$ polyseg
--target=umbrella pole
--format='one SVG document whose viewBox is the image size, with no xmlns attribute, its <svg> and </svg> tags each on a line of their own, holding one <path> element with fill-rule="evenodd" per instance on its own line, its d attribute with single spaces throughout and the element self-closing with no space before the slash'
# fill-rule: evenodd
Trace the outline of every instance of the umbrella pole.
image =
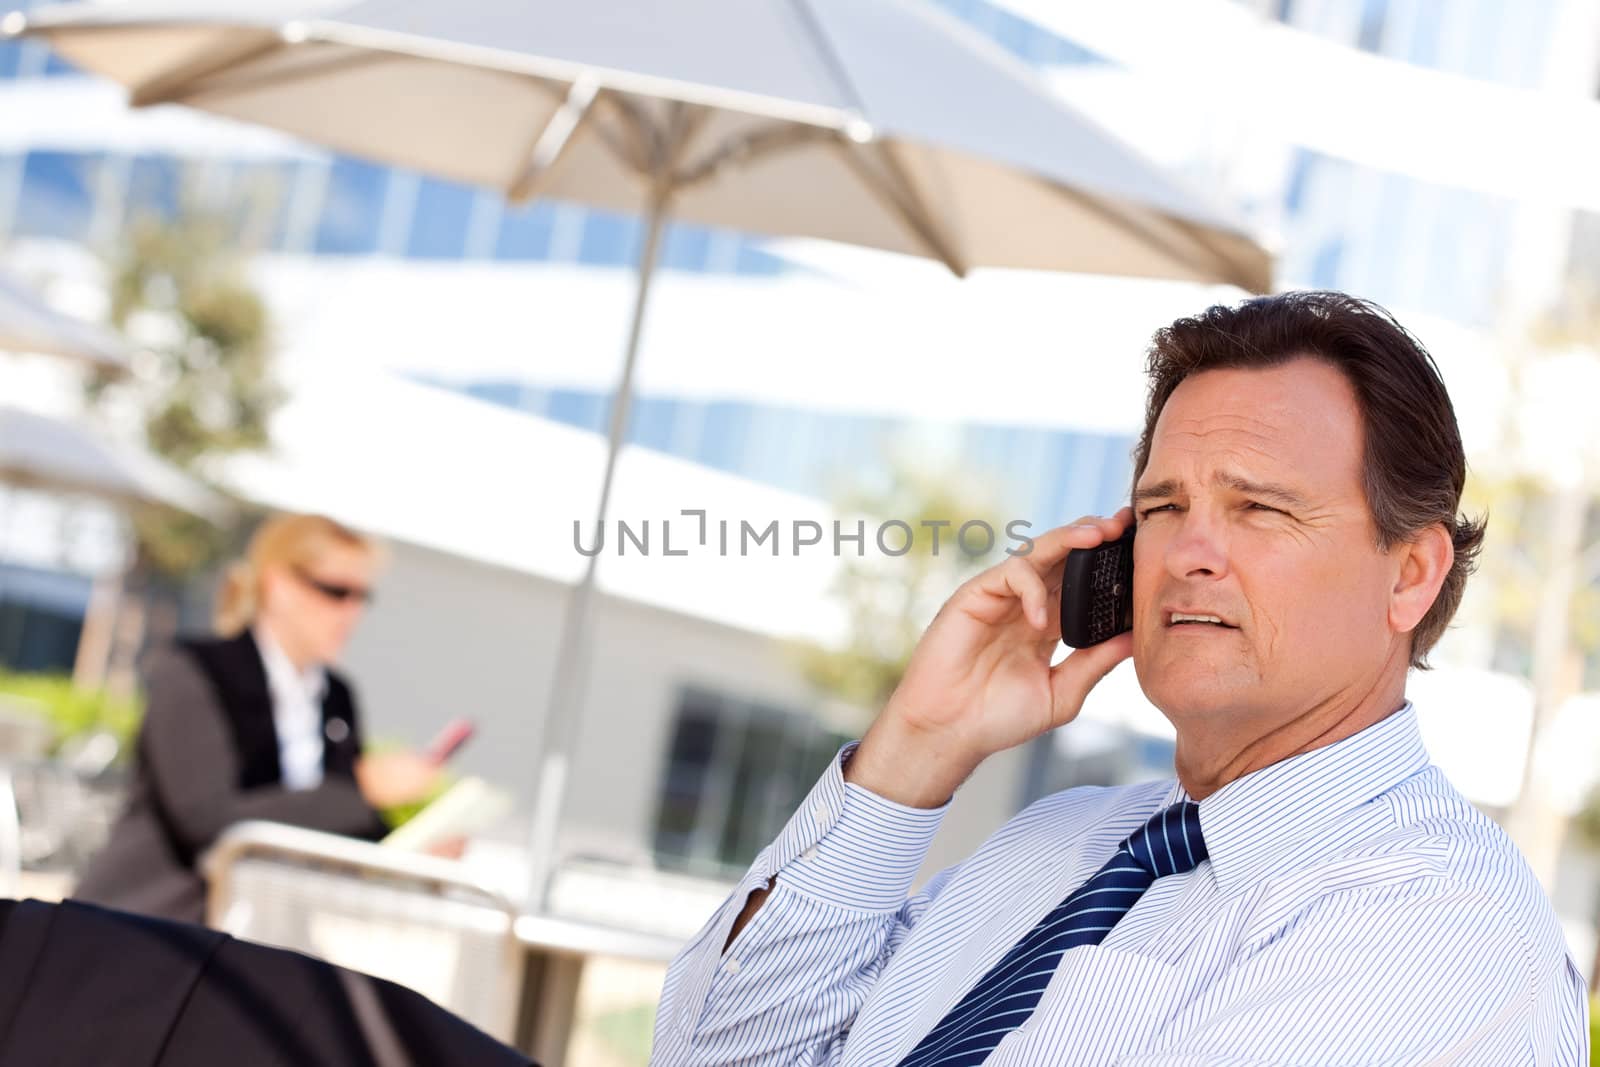
<svg viewBox="0 0 1600 1067">
<path fill-rule="evenodd" d="M 583 690 L 591 612 L 597 568 L 604 542 L 604 529 L 616 461 L 624 439 L 631 405 L 636 359 L 671 191 L 669 182 L 658 179 L 649 208 L 645 240 L 638 264 L 638 279 L 624 363 L 613 397 L 604 471 L 594 528 L 594 551 L 586 557 L 584 575 L 568 597 L 541 737 L 539 766 L 530 846 L 529 903 L 537 910 L 545 910 L 555 865 L 555 849 Z"/>
</svg>

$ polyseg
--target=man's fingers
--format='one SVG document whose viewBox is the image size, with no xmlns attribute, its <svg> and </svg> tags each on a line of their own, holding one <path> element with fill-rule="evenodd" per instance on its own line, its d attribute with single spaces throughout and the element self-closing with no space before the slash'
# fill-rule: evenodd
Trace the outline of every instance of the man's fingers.
<svg viewBox="0 0 1600 1067">
<path fill-rule="evenodd" d="M 1052 529 L 1033 539 L 1033 548 L 1027 555 L 1018 555 L 1012 558 L 1025 561 L 1036 573 L 1043 574 L 1066 557 L 1072 550 L 1092 548 L 1121 534 L 1121 526 L 1116 527 L 1113 535 L 1109 520 L 1087 517 L 1079 522 Z"/>
<path fill-rule="evenodd" d="M 1040 630 L 1048 629 L 1052 588 L 1059 585 L 1062 562 L 1073 549 L 1087 549 L 1121 536 L 1132 519 L 1131 509 L 1125 508 L 1110 517 L 1085 516 L 1075 523 L 1052 529 L 1034 539 L 1032 549 L 1027 555 L 1017 555 L 971 579 L 972 585 L 987 598 L 1016 599 L 1022 603 L 1025 616 L 1031 625 Z M 978 609 L 979 616 L 990 621 L 1001 617 L 991 602 Z"/>
<path fill-rule="evenodd" d="M 1036 629 L 1045 627 L 1048 622 L 1047 612 L 1048 592 L 1043 581 L 1037 573 L 1029 567 L 1015 565 L 1013 560 L 999 568 L 1005 589 L 1022 602 L 1025 617 Z"/>
<path fill-rule="evenodd" d="M 1132 655 L 1133 643 L 1131 632 L 1126 632 L 1101 643 L 1074 651 L 1051 669 L 1052 726 L 1058 726 L 1073 719 L 1078 713 L 1089 692 L 1118 664 Z"/>
</svg>

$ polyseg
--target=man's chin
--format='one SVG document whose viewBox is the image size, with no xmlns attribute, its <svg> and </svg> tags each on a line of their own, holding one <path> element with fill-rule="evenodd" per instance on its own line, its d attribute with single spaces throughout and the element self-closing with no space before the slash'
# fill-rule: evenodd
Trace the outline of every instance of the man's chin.
<svg viewBox="0 0 1600 1067">
<path fill-rule="evenodd" d="M 1213 665 L 1186 662 L 1152 668 L 1141 668 L 1136 662 L 1136 672 L 1141 688 L 1148 700 L 1176 725 L 1184 721 L 1236 711 L 1248 703 L 1251 694 L 1257 687 L 1237 678 L 1230 678 L 1228 674 L 1244 672 L 1240 667 L 1219 672 Z"/>
</svg>

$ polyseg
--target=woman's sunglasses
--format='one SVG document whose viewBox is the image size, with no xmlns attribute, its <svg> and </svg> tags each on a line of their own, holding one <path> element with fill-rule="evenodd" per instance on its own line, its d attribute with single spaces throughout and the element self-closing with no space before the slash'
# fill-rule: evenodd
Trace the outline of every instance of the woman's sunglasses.
<svg viewBox="0 0 1600 1067">
<path fill-rule="evenodd" d="M 297 566 L 293 571 L 301 581 L 328 599 L 342 603 L 355 600 L 364 605 L 370 605 L 374 598 L 373 590 L 365 588 L 323 581 L 316 578 Z"/>
</svg>

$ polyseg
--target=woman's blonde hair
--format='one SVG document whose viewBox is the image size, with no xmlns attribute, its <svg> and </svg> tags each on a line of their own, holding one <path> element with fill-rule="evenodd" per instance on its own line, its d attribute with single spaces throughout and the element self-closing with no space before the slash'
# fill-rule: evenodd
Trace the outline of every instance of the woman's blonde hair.
<svg viewBox="0 0 1600 1067">
<path fill-rule="evenodd" d="M 252 535 L 244 557 L 229 566 L 220 585 L 214 617 L 215 629 L 223 637 L 236 636 L 255 621 L 260 606 L 262 575 L 269 568 L 285 565 L 300 567 L 312 566 L 331 546 L 355 547 L 377 557 L 382 547 L 374 540 L 322 515 L 306 514 L 279 514 L 266 519 Z"/>
</svg>

